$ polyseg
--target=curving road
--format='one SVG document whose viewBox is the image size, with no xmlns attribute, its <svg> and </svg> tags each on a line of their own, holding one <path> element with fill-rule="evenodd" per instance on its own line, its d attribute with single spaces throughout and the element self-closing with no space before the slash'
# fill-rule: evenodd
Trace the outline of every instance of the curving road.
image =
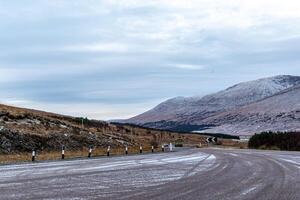
<svg viewBox="0 0 300 200">
<path fill-rule="evenodd" d="M 10 165 L 0 166 L 0 199 L 128 199 L 135 200 L 148 199 L 198 199 L 209 200 L 228 199 L 232 200 L 236 199 L 291 200 L 300 200 L 300 152 L 263 151 L 247 150 L 228 150 L 211 148 L 209 149 L 185 149 L 170 153 L 149 154 L 107 158 L 99 158 L 87 160 L 76 160 L 17 165 Z"/>
</svg>

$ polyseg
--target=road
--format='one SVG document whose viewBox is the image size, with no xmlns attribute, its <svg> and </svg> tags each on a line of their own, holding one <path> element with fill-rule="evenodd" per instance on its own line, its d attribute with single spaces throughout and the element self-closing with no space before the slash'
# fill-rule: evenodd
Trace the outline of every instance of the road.
<svg viewBox="0 0 300 200">
<path fill-rule="evenodd" d="M 141 200 L 146 199 L 178 199 L 229 200 L 240 199 L 287 200 L 300 199 L 300 152 L 260 151 L 250 150 L 216 149 L 185 149 L 174 152 L 115 157 L 65 161 L 48 162 L 29 164 L 0 166 L 0 199 L 119 199 Z"/>
</svg>

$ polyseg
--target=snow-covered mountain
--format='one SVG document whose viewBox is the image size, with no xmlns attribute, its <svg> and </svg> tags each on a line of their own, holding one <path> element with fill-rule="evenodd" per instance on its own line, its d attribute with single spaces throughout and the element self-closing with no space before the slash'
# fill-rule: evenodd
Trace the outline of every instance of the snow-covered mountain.
<svg viewBox="0 0 300 200">
<path fill-rule="evenodd" d="M 268 131 L 300 131 L 300 86 L 295 86 L 269 97 L 257 102 L 233 109 L 224 112 L 208 118 L 202 121 L 203 124 L 213 124 L 215 126 L 205 131 L 212 133 L 221 133 L 244 135 L 250 135 L 257 132 Z"/>
<path fill-rule="evenodd" d="M 125 121 L 127 123 L 132 123 L 154 128 L 169 129 L 173 130 L 188 131 L 199 128 L 204 128 L 208 126 L 213 126 L 215 124 L 203 123 L 203 120 L 229 110 L 233 109 L 253 103 L 274 95 L 290 88 L 300 85 L 300 76 L 293 76 L 283 75 L 281 76 L 276 76 L 238 84 L 217 93 L 202 97 L 179 97 L 168 100 L 160 104 L 151 110 Z"/>
</svg>

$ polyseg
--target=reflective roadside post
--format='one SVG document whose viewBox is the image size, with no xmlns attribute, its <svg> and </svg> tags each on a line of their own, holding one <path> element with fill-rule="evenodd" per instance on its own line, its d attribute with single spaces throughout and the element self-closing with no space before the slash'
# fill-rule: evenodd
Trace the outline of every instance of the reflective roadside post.
<svg viewBox="0 0 300 200">
<path fill-rule="evenodd" d="M 32 162 L 36 161 L 35 160 L 36 152 L 34 148 L 32 151 Z"/>
<path fill-rule="evenodd" d="M 92 151 L 92 147 L 89 147 L 88 159 L 89 158 L 91 158 Z"/>
<path fill-rule="evenodd" d="M 171 142 L 170 145 L 170 147 L 169 148 L 171 152 L 173 151 L 173 147 Z"/>
<path fill-rule="evenodd" d="M 110 146 L 108 146 L 107 151 L 107 156 L 110 156 Z"/>
<path fill-rule="evenodd" d="M 65 159 L 65 146 L 62 146 L 62 154 L 61 158 L 64 159 Z"/>
</svg>

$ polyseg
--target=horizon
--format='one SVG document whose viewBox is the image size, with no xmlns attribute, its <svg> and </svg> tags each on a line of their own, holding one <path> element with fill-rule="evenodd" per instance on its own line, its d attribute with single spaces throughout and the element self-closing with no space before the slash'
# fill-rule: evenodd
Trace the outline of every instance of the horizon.
<svg viewBox="0 0 300 200">
<path fill-rule="evenodd" d="M 263 79 L 274 78 L 280 76 L 287 76 L 300 77 L 300 76 L 290 75 L 274 75 L 276 76 L 267 77 L 263 77 L 253 80 L 249 80 L 237 83 L 228 87 L 222 89 L 218 91 L 213 92 L 205 95 L 200 96 L 196 95 L 192 96 L 179 96 L 167 98 L 168 99 L 164 100 L 163 101 L 158 103 L 151 108 L 149 108 L 149 110 L 160 104 L 168 100 L 178 98 L 198 97 L 201 98 L 207 95 L 209 95 L 226 90 L 236 85 L 238 85 L 244 83 L 255 81 Z M 74 117 L 86 117 L 88 116 L 80 115 L 72 115 L 64 113 L 55 112 L 55 111 L 46 110 L 42 110 L 37 108 L 32 107 L 28 107 L 24 106 L 26 107 L 19 107 L 21 108 L 39 110 L 37 111 L 48 112 L 55 114 L 59 114 Z M 89 119 L 95 120 L 112 121 L 121 120 L 130 119 L 128 118 L 122 118 L 116 119 L 118 118 L 111 119 L 113 118 L 107 119 L 101 119 L 91 118 Z M 8 103 L 7 106 L 18 107 L 17 105 Z M 144 113 L 142 111 L 142 113 L 138 113 L 137 115 L 142 114 Z M 148 110 L 145 110 L 146 113 Z M 0 103 L 1 105 L 1 101 Z M 132 117 L 134 117 L 133 115 Z"/>
<path fill-rule="evenodd" d="M 290 0 L 284 2 L 267 0 L 263 2 L 256 0 L 222 2 L 221 0 L 210 1 L 206 0 L 168 1 L 139 1 L 135 0 L 125 1 L 78 1 L 74 2 L 62 1 L 36 1 L 27 0 L 22 2 L 16 1 L 0 1 L 0 40 L 2 52 L 0 62 L 0 79 L 1 85 L 0 102 L 4 104 L 35 109 L 74 116 L 80 116 L 102 120 L 129 118 L 147 111 L 165 100 L 179 96 L 202 96 L 219 91 L 241 82 L 279 75 L 287 75 L 300 76 L 300 71 L 298 54 L 300 50 L 297 44 L 300 40 L 300 4 Z"/>
</svg>

